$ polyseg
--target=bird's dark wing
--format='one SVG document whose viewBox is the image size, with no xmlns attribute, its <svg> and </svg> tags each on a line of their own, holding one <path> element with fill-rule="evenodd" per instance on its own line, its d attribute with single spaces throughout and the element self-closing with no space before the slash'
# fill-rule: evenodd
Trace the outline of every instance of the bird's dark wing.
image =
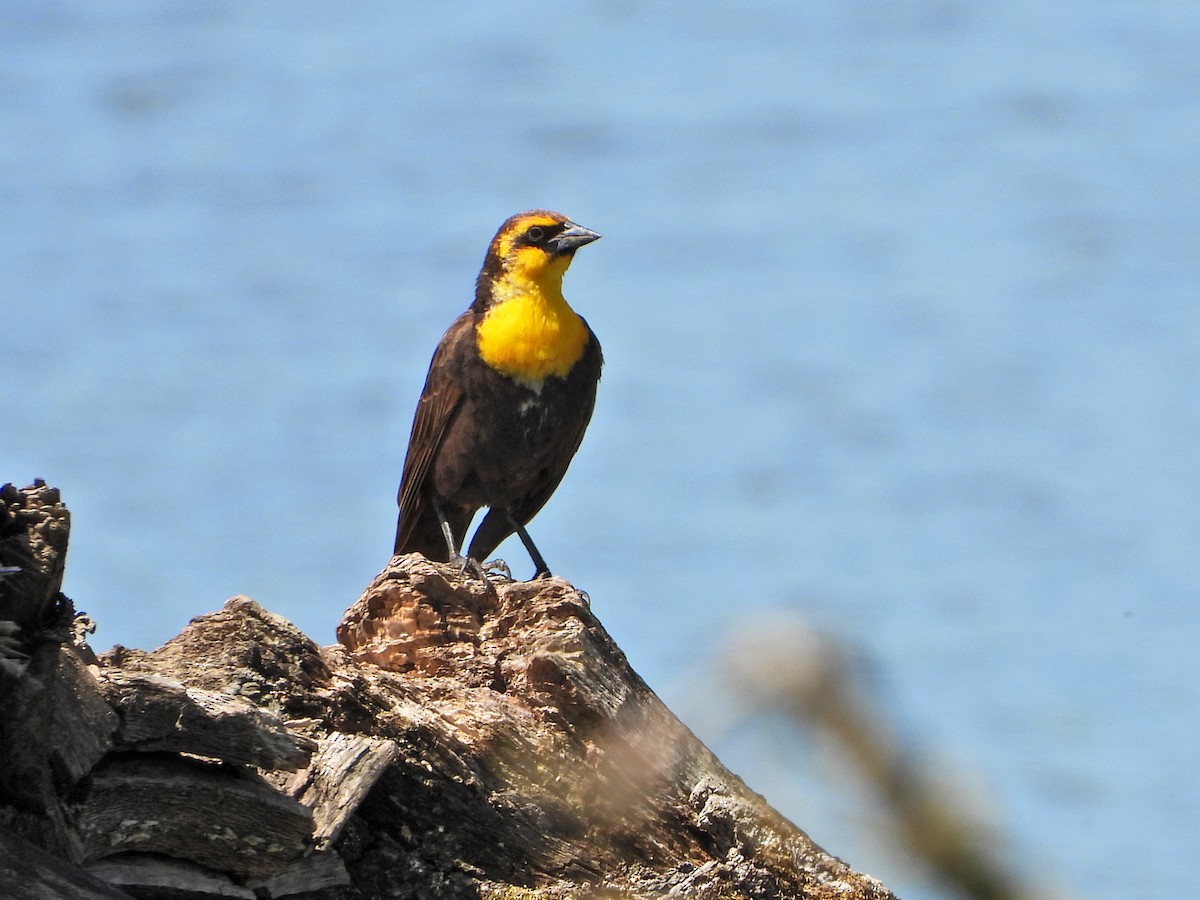
<svg viewBox="0 0 1200 900">
<path fill-rule="evenodd" d="M 454 416 L 462 400 L 462 390 L 452 356 L 463 341 L 474 342 L 472 317 L 469 312 L 459 317 L 446 332 L 435 351 L 416 411 L 398 493 L 399 517 L 395 547 L 395 553 L 409 552 L 408 546 L 420 521 L 433 512 L 427 508 L 425 485 L 432 463 L 439 451 L 447 426 Z"/>
</svg>

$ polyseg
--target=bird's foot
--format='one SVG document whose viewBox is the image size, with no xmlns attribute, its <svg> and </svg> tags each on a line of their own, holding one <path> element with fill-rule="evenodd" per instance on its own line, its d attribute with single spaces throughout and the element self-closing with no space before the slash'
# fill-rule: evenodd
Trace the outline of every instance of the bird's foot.
<svg viewBox="0 0 1200 900">
<path fill-rule="evenodd" d="M 464 575 L 469 574 L 481 581 L 487 581 L 487 575 L 484 566 L 478 561 L 468 556 L 464 556 L 460 554 L 455 554 L 449 561 L 458 567 L 460 574 Z"/>
<path fill-rule="evenodd" d="M 514 581 L 511 571 L 507 563 L 503 559 L 497 558 L 482 563 L 482 569 L 490 580 L 501 582 L 510 582 Z"/>
<path fill-rule="evenodd" d="M 507 563 L 502 559 L 498 558 L 481 563 L 472 557 L 459 555 L 450 561 L 457 565 L 461 574 L 469 574 L 482 582 L 497 583 L 513 582 L 515 580 Z"/>
</svg>

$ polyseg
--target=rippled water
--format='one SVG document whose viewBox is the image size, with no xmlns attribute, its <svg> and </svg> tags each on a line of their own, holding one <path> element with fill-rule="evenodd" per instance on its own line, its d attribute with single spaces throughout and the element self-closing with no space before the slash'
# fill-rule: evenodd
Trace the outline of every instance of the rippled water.
<svg viewBox="0 0 1200 900">
<path fill-rule="evenodd" d="M 604 343 L 607 365 L 595 420 L 574 467 L 532 530 L 553 568 L 583 588 L 636 667 L 689 721 L 706 721 L 697 686 L 721 681 L 717 662 L 737 628 L 783 613 L 805 617 L 868 655 L 892 720 L 948 767 L 972 775 L 1035 874 L 1086 897 L 1185 896 L 1198 873 L 1200 498 L 1200 311 L 1200 9 L 1193 4 L 976 4 L 939 0 L 802 5 L 585 3 L 515 8 L 464 2 L 408 14 L 389 4 L 10 1 L 0 6 L 0 395 L 5 413 L 0 480 L 59 484 L 75 516 L 67 591 L 101 623 L 96 644 L 156 645 L 233 593 L 248 593 L 327 643 L 342 611 L 388 558 L 406 431 L 434 342 L 468 298 L 486 241 L 505 215 L 532 205 L 554 206 L 606 236 L 580 254 L 565 287 Z M 701 730 L 725 761 L 832 850 L 910 898 L 939 895 L 875 834 L 871 804 L 795 765 L 794 736 L 769 727 L 745 734 Z"/>
</svg>

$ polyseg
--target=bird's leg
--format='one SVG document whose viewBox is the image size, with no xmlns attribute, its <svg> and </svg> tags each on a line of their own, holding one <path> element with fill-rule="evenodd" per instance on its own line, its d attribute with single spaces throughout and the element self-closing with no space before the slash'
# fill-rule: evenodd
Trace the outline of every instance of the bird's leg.
<svg viewBox="0 0 1200 900">
<path fill-rule="evenodd" d="M 550 577 L 551 575 L 544 559 L 536 547 L 526 528 L 515 517 L 511 510 L 506 510 L 507 518 L 531 557 L 535 565 L 535 572 L 531 580 L 543 577 Z"/>
<path fill-rule="evenodd" d="M 439 522 L 442 533 L 447 545 L 449 562 L 459 565 L 460 574 L 470 571 L 470 573 L 481 580 L 486 580 L 485 568 L 476 560 L 462 555 L 455 540 L 451 526 L 439 502 L 433 501 L 432 505 Z"/>
</svg>

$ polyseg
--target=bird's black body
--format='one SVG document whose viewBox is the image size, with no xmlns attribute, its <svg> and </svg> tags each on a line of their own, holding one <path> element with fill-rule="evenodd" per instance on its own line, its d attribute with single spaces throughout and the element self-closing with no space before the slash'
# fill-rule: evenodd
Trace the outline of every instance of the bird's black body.
<svg viewBox="0 0 1200 900">
<path fill-rule="evenodd" d="M 470 543 L 466 556 L 481 564 L 505 538 L 519 531 L 541 574 L 549 574 L 524 528 L 557 488 L 579 446 L 593 410 L 603 360 L 599 343 L 585 322 L 566 306 L 557 287 L 575 249 L 598 237 L 557 214 L 535 211 L 514 216 L 497 232 L 477 283 L 476 302 L 447 329 L 435 352 L 415 416 L 399 494 L 400 513 L 394 552 L 420 552 L 432 560 L 447 561 L 457 557 L 473 516 L 483 506 L 489 509 Z M 561 374 L 527 374 L 504 356 L 500 364 L 486 361 L 480 347 L 505 351 L 511 343 L 527 340 L 522 321 L 541 322 L 543 300 L 522 292 L 530 266 L 534 270 L 531 292 L 545 291 L 553 310 L 583 341 L 576 357 L 573 345 L 564 352 Z M 480 337 L 480 327 L 499 303 L 525 304 L 536 314 L 519 313 L 497 336 Z M 543 274 L 541 252 L 560 271 Z M 539 244 L 522 239 L 530 231 L 543 237 Z M 555 251 L 553 234 L 561 234 L 562 249 Z"/>
</svg>

